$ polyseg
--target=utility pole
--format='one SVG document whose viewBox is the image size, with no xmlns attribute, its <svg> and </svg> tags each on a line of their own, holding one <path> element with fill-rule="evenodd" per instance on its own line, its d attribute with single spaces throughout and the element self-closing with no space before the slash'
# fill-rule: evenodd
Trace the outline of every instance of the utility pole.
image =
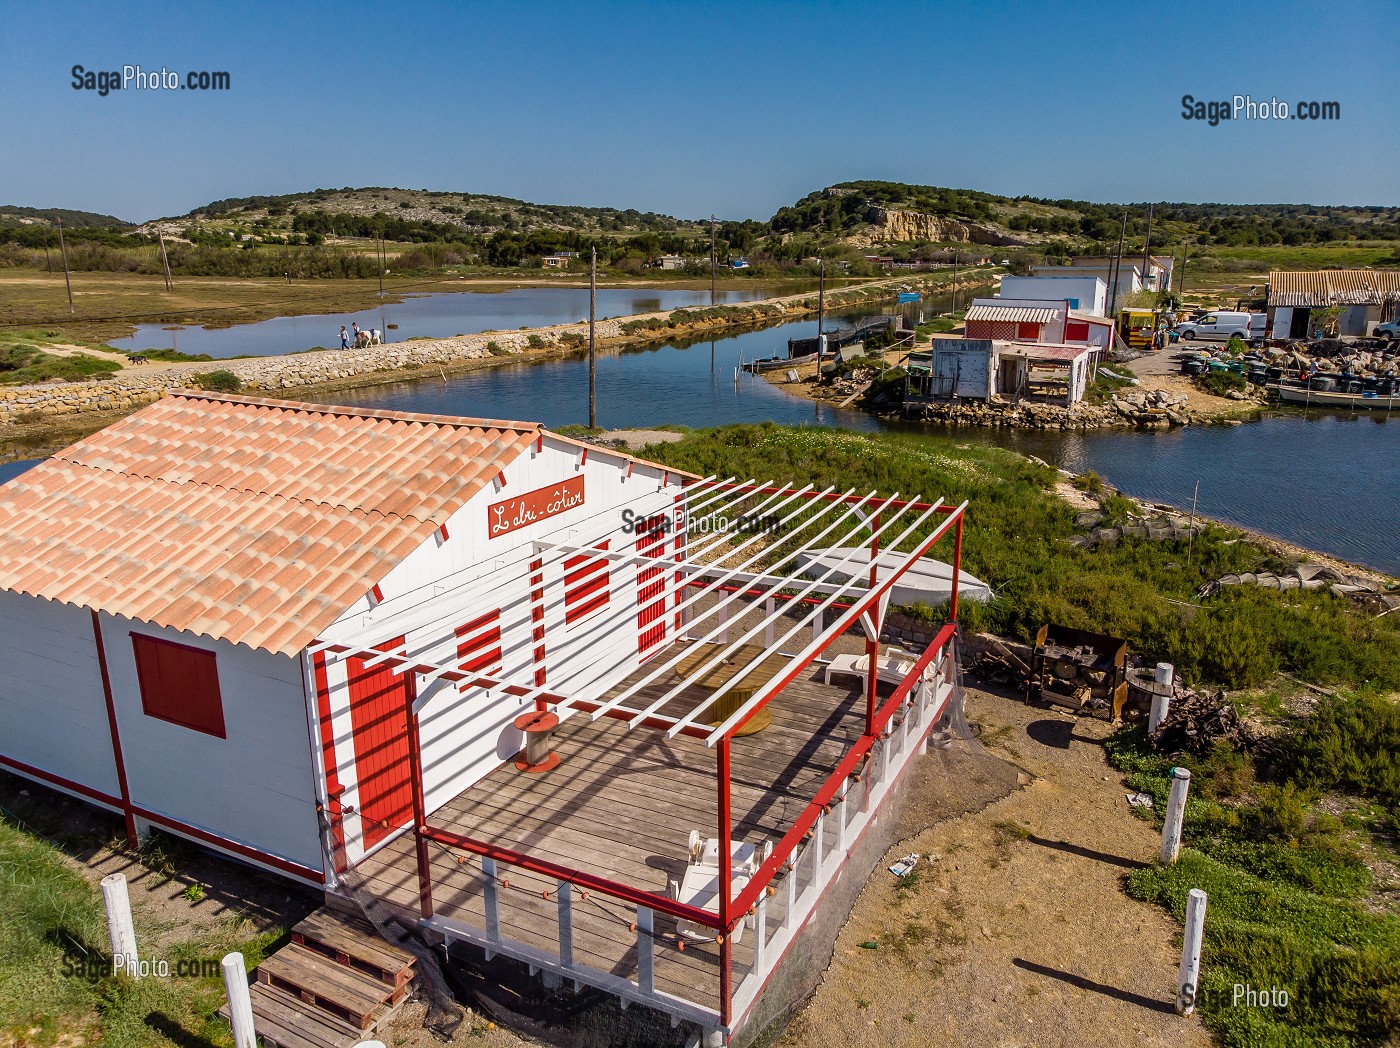
<svg viewBox="0 0 1400 1048">
<path fill-rule="evenodd" d="M 819 288 L 818 311 L 817 352 L 817 359 L 819 369 L 823 358 L 824 281 L 825 271 L 824 258 L 819 258 Z"/>
<path fill-rule="evenodd" d="M 1118 292 L 1121 270 L 1121 264 L 1128 213 L 1125 207 L 1123 214 L 1116 254 L 1110 272 L 1112 282 L 1109 313 L 1117 326 L 1117 308 Z"/>
<path fill-rule="evenodd" d="M 710 306 L 714 307 L 716 303 L 716 238 L 715 229 L 716 215 L 712 213 L 710 223 L 711 242 L 710 247 L 710 269 L 711 283 Z"/>
<path fill-rule="evenodd" d="M 383 282 L 385 255 L 382 231 L 379 231 L 380 234 L 377 238 L 378 280 L 378 294 L 381 301 L 383 297 Z"/>
<path fill-rule="evenodd" d="M 1150 202 L 1149 207 L 1149 211 L 1143 256 L 1143 275 L 1146 276 L 1150 268 L 1150 245 L 1152 232 L 1154 207 Z"/>
<path fill-rule="evenodd" d="M 589 389 L 588 393 L 589 409 L 588 425 L 590 429 L 596 428 L 596 365 L 595 342 L 596 290 L 596 268 L 597 256 L 596 246 L 591 249 L 590 272 L 589 346 Z"/>
<path fill-rule="evenodd" d="M 1185 286 L 1187 262 L 1189 251 L 1189 247 L 1184 244 L 1180 278 L 1176 283 L 1176 288 L 1175 297 L 1179 304 L 1185 293 Z"/>
<path fill-rule="evenodd" d="M 50 238 L 46 229 L 45 234 L 44 246 L 46 261 L 46 270 L 48 274 L 52 275 L 52 269 L 50 251 Z"/>
<path fill-rule="evenodd" d="M 64 273 L 70 310 L 70 314 L 74 314 L 74 308 L 70 277 L 66 252 L 66 247 L 62 230 L 61 215 L 55 215 L 64 269 Z"/>
<path fill-rule="evenodd" d="M 165 244 L 163 234 L 159 234 L 159 243 L 166 287 L 167 291 L 173 291 L 173 282 Z"/>
</svg>

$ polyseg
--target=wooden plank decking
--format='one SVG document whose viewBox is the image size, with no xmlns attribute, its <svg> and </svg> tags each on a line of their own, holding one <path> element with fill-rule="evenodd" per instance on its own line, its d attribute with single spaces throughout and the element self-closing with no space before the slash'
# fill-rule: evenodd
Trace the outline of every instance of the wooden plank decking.
<svg viewBox="0 0 1400 1048">
<path fill-rule="evenodd" d="M 586 872 L 665 894 L 668 878 L 682 876 L 690 830 L 713 837 L 717 824 L 716 751 L 698 740 L 643 728 L 628 732 L 620 722 L 575 715 L 560 725 L 553 742 L 562 765 L 546 775 L 523 774 L 507 763 L 430 815 L 429 825 L 498 844 Z M 855 683 L 824 685 L 815 667 L 791 683 L 771 704 L 772 725 L 759 733 L 733 740 L 731 759 L 733 839 L 752 842 L 782 837 L 861 732 L 864 722 L 864 698 Z M 575 962 L 626 978 L 636 978 L 637 967 L 634 910 L 616 899 L 573 892 Z M 551 954 L 558 953 L 557 908 L 552 879 L 501 867 L 500 909 L 502 934 Z M 673 920 L 656 914 L 655 984 L 657 989 L 714 1008 L 718 998 L 718 947 L 711 943 L 677 949 Z M 435 914 L 479 928 L 486 927 L 481 860 L 430 844 Z M 412 836 L 405 834 L 358 865 L 366 889 L 412 917 L 418 916 L 418 883 Z M 735 977 L 751 964 L 753 932 L 749 930 L 735 947 Z M 703 693 L 689 687 L 664 713 L 691 708 Z M 641 694 L 658 698 L 676 682 L 669 678 L 648 685 Z M 782 892 L 770 900 L 770 913 L 782 905 Z"/>
</svg>

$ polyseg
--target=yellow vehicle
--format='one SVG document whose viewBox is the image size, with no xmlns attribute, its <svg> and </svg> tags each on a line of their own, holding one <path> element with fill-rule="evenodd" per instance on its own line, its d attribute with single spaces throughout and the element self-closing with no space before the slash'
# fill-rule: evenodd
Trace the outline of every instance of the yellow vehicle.
<svg viewBox="0 0 1400 1048">
<path fill-rule="evenodd" d="M 1150 308 L 1126 308 L 1119 311 L 1117 330 L 1119 337 L 1133 349 L 1151 349 L 1153 345 L 1153 338 L 1159 317 L 1158 312 Z"/>
</svg>

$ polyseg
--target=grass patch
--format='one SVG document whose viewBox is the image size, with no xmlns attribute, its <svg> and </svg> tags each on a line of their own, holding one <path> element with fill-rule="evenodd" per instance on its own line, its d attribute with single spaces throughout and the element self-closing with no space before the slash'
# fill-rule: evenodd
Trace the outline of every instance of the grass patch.
<svg viewBox="0 0 1400 1048">
<path fill-rule="evenodd" d="M 130 355 L 143 357 L 149 361 L 174 362 L 206 362 L 216 359 L 208 354 L 189 354 L 170 348 L 161 348 L 136 351 L 131 351 Z"/>
<path fill-rule="evenodd" d="M 1309 795 L 1294 782 L 1251 787 L 1251 799 L 1230 805 L 1210 798 L 1226 794 L 1236 773 L 1233 760 L 1218 747 L 1205 761 L 1176 760 L 1192 769 L 1192 795 L 1186 808 L 1183 839 L 1187 843 L 1177 864 L 1137 870 L 1126 880 L 1129 895 L 1162 905 L 1183 921 L 1188 890 L 1199 887 L 1209 894 L 1199 1005 L 1206 1022 L 1227 1046 L 1377 1045 L 1400 1023 L 1400 923 L 1392 916 L 1370 912 L 1361 900 L 1374 888 L 1371 871 L 1359 860 L 1354 838 L 1338 820 L 1316 810 Z M 1128 773 L 1129 787 L 1152 793 L 1158 807 L 1144 816 L 1160 824 L 1172 760 L 1148 751 L 1142 727 L 1120 731 L 1105 743 L 1111 761 Z M 1234 1007 L 1234 985 L 1287 990 L 1288 1009 Z"/>
<path fill-rule="evenodd" d="M 59 355 L 47 352 L 37 346 L 22 343 L 10 345 L 0 351 L 0 384 L 30 384 L 52 380 L 77 381 L 98 377 L 107 377 L 120 369 L 119 361 L 111 359 L 103 359 L 86 354 Z"/>
<path fill-rule="evenodd" d="M 1228 371 L 1210 371 L 1194 378 L 1196 385 L 1205 391 L 1217 396 L 1224 396 L 1231 391 L 1242 392 L 1247 389 L 1247 381 L 1243 375 Z"/>
</svg>

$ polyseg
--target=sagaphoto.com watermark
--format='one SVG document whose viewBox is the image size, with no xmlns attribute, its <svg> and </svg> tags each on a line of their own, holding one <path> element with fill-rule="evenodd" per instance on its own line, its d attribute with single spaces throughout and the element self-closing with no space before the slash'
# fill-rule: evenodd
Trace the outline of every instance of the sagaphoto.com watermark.
<svg viewBox="0 0 1400 1048">
<path fill-rule="evenodd" d="M 1267 99 L 1256 99 L 1250 95 L 1235 94 L 1228 100 L 1202 100 L 1188 94 L 1181 97 L 1181 115 L 1183 119 L 1205 122 L 1214 128 L 1224 121 L 1333 121 L 1342 119 L 1339 101 L 1303 101 L 1289 102 L 1272 95 Z"/>
<path fill-rule="evenodd" d="M 93 70 L 76 63 L 70 69 L 71 85 L 74 90 L 91 91 L 104 98 L 114 91 L 137 91 L 154 92 L 190 90 L 195 91 L 225 91 L 231 89 L 231 77 L 228 71 L 189 70 L 181 71 L 162 66 L 157 69 L 124 63 L 118 70 Z"/>
</svg>

